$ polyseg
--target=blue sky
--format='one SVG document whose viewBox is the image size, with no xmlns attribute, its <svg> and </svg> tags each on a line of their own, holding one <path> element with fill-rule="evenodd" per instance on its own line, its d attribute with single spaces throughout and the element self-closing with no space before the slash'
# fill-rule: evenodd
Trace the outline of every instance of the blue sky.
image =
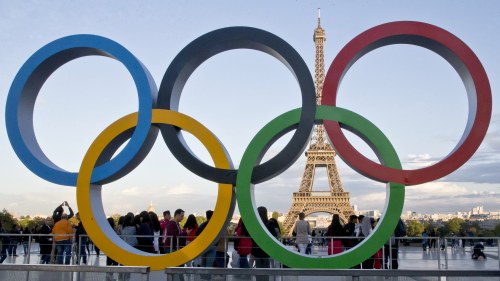
<svg viewBox="0 0 500 281">
<path fill-rule="evenodd" d="M 326 68 L 344 45 L 361 32 L 383 23 L 402 20 L 422 21 L 444 28 L 462 39 L 476 54 L 486 69 L 493 93 L 493 108 L 491 124 L 484 142 L 471 160 L 451 175 L 433 182 L 407 188 L 405 209 L 424 213 L 462 211 L 481 204 L 486 210 L 499 211 L 500 197 L 500 145 L 498 95 L 500 71 L 499 11 L 500 5 L 497 1 L 213 1 L 192 1 L 185 3 L 170 1 L 1 1 L 0 5 L 0 108 L 4 113 L 7 93 L 14 77 L 24 62 L 41 47 L 54 40 L 72 34 L 97 34 L 116 41 L 132 52 L 149 70 L 158 86 L 169 64 L 182 48 L 198 37 L 213 30 L 230 26 L 249 26 L 264 29 L 282 38 L 295 48 L 314 73 L 314 54 L 313 31 L 316 26 L 317 8 L 321 8 L 321 23 L 326 32 L 325 60 Z M 390 139 L 407 169 L 430 165 L 450 153 L 460 138 L 465 127 L 467 112 L 467 97 L 459 76 L 445 60 L 428 50 L 413 46 L 397 45 L 375 50 L 359 60 L 349 71 L 341 84 L 338 105 L 361 114 L 377 125 Z M 247 144 L 260 128 L 279 114 L 300 106 L 300 93 L 297 83 L 285 66 L 266 54 L 248 50 L 236 50 L 217 55 L 201 65 L 190 78 L 182 94 L 180 111 L 194 117 L 216 134 L 226 147 L 237 167 Z M 105 127 L 122 116 L 137 110 L 137 98 L 131 77 L 120 63 L 104 57 L 86 57 L 71 62 L 58 69 L 43 86 L 35 107 L 34 122 L 37 139 L 47 156 L 62 168 L 76 172 L 89 145 Z M 158 212 L 182 208 L 189 213 L 200 213 L 214 207 L 216 184 L 202 179 L 188 171 L 174 159 L 162 139 L 158 138 L 152 151 L 141 165 L 124 178 L 103 187 L 104 208 L 109 214 L 141 211 L 152 201 Z M 65 199 L 76 209 L 75 188 L 52 184 L 31 173 L 16 156 L 8 140 L 3 113 L 0 118 L 0 207 L 18 214 L 48 214 Z M 297 191 L 306 159 L 302 156 L 294 165 L 278 177 L 255 187 L 257 204 L 267 206 L 269 210 L 288 211 L 292 192 Z M 384 209 L 385 186 L 359 175 L 337 158 L 344 189 L 351 193 L 351 203 L 362 209 Z M 195 140 L 188 138 L 191 147 L 200 158 L 210 164 L 209 156 Z M 315 190 L 325 190 L 326 171 L 317 171 Z M 369 158 L 375 157 L 362 142 L 352 136 L 353 143 Z M 288 139 L 288 134 L 270 149 L 266 157 L 276 154 Z"/>
</svg>

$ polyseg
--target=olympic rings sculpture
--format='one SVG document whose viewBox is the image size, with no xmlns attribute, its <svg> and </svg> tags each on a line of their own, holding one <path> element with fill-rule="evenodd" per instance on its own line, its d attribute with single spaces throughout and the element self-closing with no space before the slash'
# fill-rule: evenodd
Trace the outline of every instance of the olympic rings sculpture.
<svg viewBox="0 0 500 281">
<path fill-rule="evenodd" d="M 347 44 L 335 58 L 327 73 L 324 84 L 322 106 L 316 106 L 314 84 L 309 70 L 300 55 L 284 40 L 266 31 L 248 27 L 229 27 L 210 32 L 194 40 L 180 52 L 168 67 L 158 90 L 146 67 L 126 49 L 110 39 L 93 35 L 73 35 L 56 40 L 46 45 L 32 55 L 21 68 L 14 79 L 8 95 L 6 109 L 6 125 L 10 142 L 21 161 L 36 175 L 56 184 L 75 186 L 80 216 L 92 240 L 109 256 L 124 265 L 145 265 L 157 270 L 186 263 L 200 255 L 221 236 L 228 224 L 237 201 L 243 219 L 252 237 L 270 256 L 291 267 L 320 268 L 348 268 L 360 263 L 382 247 L 394 230 L 403 209 L 405 190 L 404 186 L 428 182 L 449 174 L 465 163 L 477 149 L 485 136 L 491 116 L 491 90 L 484 68 L 472 50 L 459 39 L 447 31 L 426 23 L 404 21 L 383 24 L 363 32 Z M 469 113 L 467 125 L 461 140 L 450 154 L 440 162 L 420 170 L 403 170 L 396 152 L 389 141 L 377 127 L 356 113 L 336 106 L 337 91 L 343 76 L 357 59 L 377 48 L 393 44 L 410 44 L 428 48 L 447 60 L 459 74 L 465 85 L 469 100 Z M 322 122 L 338 154 L 350 166 L 365 176 L 387 184 L 388 197 L 383 217 L 374 232 L 353 249 L 328 257 L 311 257 L 288 251 L 270 235 L 256 214 L 253 184 L 263 182 L 283 172 L 300 156 L 307 144 L 314 124 Z M 156 139 L 159 130 L 174 157 L 193 173 L 219 184 L 216 204 L 211 222 L 200 236 L 187 246 L 170 254 L 158 255 L 142 252 L 128 245 L 114 232 L 106 221 L 101 196 L 101 186 L 124 176 L 134 169 L 147 155 Z M 189 76 L 206 60 L 219 53 L 238 48 L 254 49 L 270 54 L 285 64 L 296 78 L 302 94 L 302 107 L 285 113 L 272 120 L 256 135 L 245 151 L 239 169 L 234 169 L 231 160 L 224 147 L 212 133 L 199 122 L 177 111 L 182 90 Z M 84 157 L 79 172 L 68 172 L 51 162 L 37 143 L 33 125 L 33 110 L 38 93 L 45 82 L 56 69 L 74 59 L 91 55 L 108 56 L 121 62 L 130 73 L 136 85 L 139 102 L 138 111 L 123 117 L 106 128 L 94 141 Z M 214 168 L 200 161 L 183 141 L 181 130 L 190 132 L 206 146 L 214 162 Z M 378 157 L 381 164 L 371 161 L 355 150 L 342 133 L 341 128 L 350 130 L 368 143 Z M 279 137 L 294 129 L 294 133 L 289 143 L 273 158 L 261 164 L 260 160 L 267 150 Z M 113 155 L 126 140 L 128 144 L 112 159 Z"/>
</svg>

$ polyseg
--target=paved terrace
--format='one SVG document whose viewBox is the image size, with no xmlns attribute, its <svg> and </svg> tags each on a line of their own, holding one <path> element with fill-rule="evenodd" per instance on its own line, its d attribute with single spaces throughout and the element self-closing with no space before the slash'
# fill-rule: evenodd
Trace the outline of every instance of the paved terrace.
<svg viewBox="0 0 500 281">
<path fill-rule="evenodd" d="M 399 266 L 401 270 L 500 270 L 499 251 L 498 246 L 486 247 L 485 252 L 488 258 L 482 261 L 471 260 L 471 247 L 460 248 L 448 247 L 444 250 L 434 249 L 423 251 L 419 245 L 416 244 L 411 246 L 401 247 L 399 253 Z M 71 278 L 71 273 L 54 273 L 48 276 L 46 273 L 34 273 L 30 274 L 30 278 L 26 279 L 25 273 L 21 272 L 15 274 L 10 272 L 0 271 L 0 280 L 70 280 Z M 18 248 L 18 257 L 9 256 L 3 264 L 39 264 L 40 258 L 38 251 L 38 245 L 34 242 L 30 255 L 23 255 L 22 247 Z M 322 276 L 289 276 L 276 279 L 283 280 L 317 281 L 324 280 L 354 280 L 351 276 L 326 277 Z M 102 253 L 98 257 L 93 251 L 89 258 L 88 266 L 106 266 L 106 256 Z M 114 273 L 113 279 L 105 278 L 105 273 L 95 273 L 93 278 L 89 273 L 83 280 L 105 280 L 109 281 L 118 280 L 118 273 Z M 471 278 L 465 277 L 443 277 L 441 280 L 500 280 L 500 276 L 497 278 L 481 278 L 475 277 Z M 165 272 L 164 271 L 152 272 L 149 276 L 150 280 L 154 281 L 159 280 L 166 280 Z M 400 277 L 392 280 L 440 280 L 436 278 L 414 277 Z M 218 280 L 232 280 L 249 279 L 242 276 L 227 276 L 227 278 L 223 278 L 219 275 Z M 360 280 L 388 280 L 384 277 L 371 276 L 369 277 L 360 277 Z M 313 254 L 318 255 L 326 255 L 326 249 L 317 246 Z M 185 280 L 200 280 L 198 275 L 187 275 Z M 131 280 L 142 280 L 140 275 L 133 273 Z M 232 244 L 230 244 L 229 253 L 233 251 Z M 212 276 L 210 279 L 218 279 Z"/>
</svg>

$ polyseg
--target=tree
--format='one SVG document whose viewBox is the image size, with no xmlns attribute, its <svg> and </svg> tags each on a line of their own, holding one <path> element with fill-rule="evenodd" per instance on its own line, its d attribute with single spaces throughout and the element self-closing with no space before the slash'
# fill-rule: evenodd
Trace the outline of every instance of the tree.
<svg viewBox="0 0 500 281">
<path fill-rule="evenodd" d="M 28 215 L 26 216 L 21 216 L 18 221 L 19 224 L 22 229 L 23 229 L 29 225 L 27 224 L 31 221 L 31 217 Z"/>
<path fill-rule="evenodd" d="M 465 222 L 463 219 L 459 218 L 452 218 L 446 223 L 445 224 L 445 235 L 451 235 L 452 233 L 456 235 L 460 235 L 460 233 L 464 231 L 465 227 Z"/>
<path fill-rule="evenodd" d="M 500 236 L 500 224 L 497 224 L 494 229 L 494 232 L 496 236 Z"/>
<path fill-rule="evenodd" d="M 425 228 L 424 227 L 419 221 L 415 220 L 412 220 L 408 222 L 406 228 L 407 236 L 410 237 L 420 237 Z"/>
<path fill-rule="evenodd" d="M 10 231 L 11 230 L 13 225 L 18 223 L 17 219 L 14 218 L 12 214 L 11 214 L 5 209 L 4 208 L 0 214 L 0 220 L 3 226 L 3 227 L 6 231 Z"/>
<path fill-rule="evenodd" d="M 37 216 L 28 222 L 27 227 L 32 230 L 39 230 L 44 223 L 44 218 L 40 217 L 41 216 Z"/>
</svg>

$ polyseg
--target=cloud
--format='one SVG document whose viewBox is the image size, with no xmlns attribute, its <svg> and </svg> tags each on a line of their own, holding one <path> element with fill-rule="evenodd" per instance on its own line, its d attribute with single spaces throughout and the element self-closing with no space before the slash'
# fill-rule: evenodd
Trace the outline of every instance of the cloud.
<svg viewBox="0 0 500 281">
<path fill-rule="evenodd" d="M 169 189 L 168 193 L 171 195 L 180 195 L 193 194 L 195 193 L 193 188 L 190 186 L 186 184 L 181 184 L 170 188 Z"/>
</svg>

